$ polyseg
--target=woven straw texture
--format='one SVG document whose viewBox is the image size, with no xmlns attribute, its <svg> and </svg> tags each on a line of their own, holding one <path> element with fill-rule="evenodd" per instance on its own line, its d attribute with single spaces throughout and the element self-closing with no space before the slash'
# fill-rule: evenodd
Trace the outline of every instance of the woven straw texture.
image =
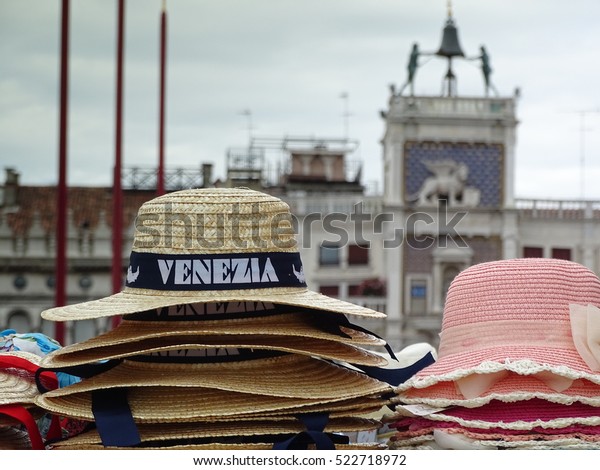
<svg viewBox="0 0 600 470">
<path fill-rule="evenodd" d="M 274 443 L 253 443 L 241 444 L 237 443 L 229 444 L 212 443 L 210 444 L 199 444 L 177 445 L 166 447 L 107 447 L 92 444 L 86 445 L 65 447 L 58 444 L 52 445 L 52 450 L 224 450 L 229 451 L 252 450 L 272 450 Z M 349 444 L 336 444 L 336 450 L 352 451 L 365 450 L 367 451 L 382 450 L 388 449 L 385 445 L 377 443 L 353 443 Z M 313 446 L 309 446 L 307 450 L 315 450 Z"/>
<path fill-rule="evenodd" d="M 340 330 L 348 336 L 342 336 L 320 330 L 318 323 L 313 322 L 308 316 L 301 313 L 284 314 L 228 319 L 197 321 L 140 321 L 124 320 L 116 327 L 105 333 L 80 342 L 65 346 L 54 352 L 51 359 L 44 358 L 43 365 L 48 367 L 54 358 L 99 347 L 104 347 L 159 337 L 193 335 L 203 336 L 216 335 L 246 335 L 283 336 L 323 339 L 358 346 L 384 346 L 385 341 L 372 335 L 348 327 L 340 326 Z"/>
<path fill-rule="evenodd" d="M 600 306 L 600 279 L 589 269 L 577 263 L 562 260 L 529 258 L 504 260 L 478 264 L 464 270 L 455 277 L 449 288 L 444 309 L 438 359 L 434 364 L 423 369 L 399 387 L 402 392 L 412 387 L 424 388 L 442 381 L 453 380 L 477 373 L 483 374 L 507 369 L 523 375 L 545 371 L 569 378 L 584 378 L 598 383 L 599 375 L 591 370 L 578 353 L 571 337 L 569 307 L 570 303 Z"/>
<path fill-rule="evenodd" d="M 395 403 L 416 404 L 424 404 L 436 407 L 446 407 L 455 405 L 472 408 L 482 406 L 494 400 L 505 402 L 513 402 L 537 398 L 544 399 L 550 402 L 566 405 L 577 402 L 600 407 L 600 385 L 584 379 L 574 380 L 570 387 L 560 392 L 553 390 L 545 383 L 534 376 L 528 375 L 527 376 L 511 373 L 507 377 L 496 383 L 489 390 L 474 398 L 465 398 L 457 389 L 454 382 L 449 381 L 437 383 L 429 387 L 421 388 L 410 388 L 405 391 L 397 393 L 393 400 Z"/>
<path fill-rule="evenodd" d="M 572 426 L 564 428 L 546 429 L 537 427 L 533 430 L 521 431 L 496 428 L 487 430 L 462 427 L 454 423 L 436 422 L 421 418 L 411 418 L 403 424 L 409 426 L 410 430 L 399 431 L 390 437 L 388 444 L 390 449 L 409 448 L 422 442 L 433 441 L 441 449 L 480 449 L 484 450 L 511 449 L 533 450 L 554 449 L 600 449 L 600 444 L 597 427 L 591 426 Z"/>
<path fill-rule="evenodd" d="M 529 440 L 533 435 L 538 439 L 550 439 L 566 437 L 572 437 L 594 441 L 600 441 L 600 426 L 580 424 L 573 424 L 562 427 L 547 427 L 535 426 L 530 429 L 509 429 L 497 427 L 477 428 L 460 426 L 453 422 L 447 421 L 432 420 L 424 417 L 403 417 L 388 426 L 398 430 L 394 434 L 394 439 L 398 439 L 420 435 L 430 434 L 436 429 L 442 429 L 454 433 L 461 433 L 479 439 Z"/>
<path fill-rule="evenodd" d="M 290 419 L 285 420 L 271 421 L 262 420 L 205 422 L 191 423 L 167 423 L 159 425 L 141 424 L 137 426 L 142 443 L 174 440 L 186 440 L 204 438 L 250 436 L 263 436 L 304 432 L 305 428 L 301 421 Z M 357 418 L 334 418 L 329 420 L 323 432 L 342 432 L 365 431 L 377 429 L 380 425 L 376 421 Z M 72 446 L 90 444 L 101 444 L 101 437 L 95 429 L 70 438 L 64 442 L 63 446 Z"/>
<path fill-rule="evenodd" d="M 363 374 L 318 359 L 296 355 L 287 355 L 268 359 L 233 362 L 204 363 L 196 364 L 158 363 L 125 360 L 120 364 L 105 372 L 65 387 L 45 393 L 46 398 L 62 397 L 92 390 L 121 387 L 144 387 L 155 386 L 211 388 L 259 395 L 309 399 L 345 399 L 391 392 L 391 387 L 383 382 L 373 379 Z"/>
<path fill-rule="evenodd" d="M 367 397 L 352 399 L 307 399 L 269 396 L 196 387 L 156 387 L 146 386 L 131 388 L 128 392 L 128 400 L 134 420 L 144 423 L 189 422 L 223 417 L 246 416 L 269 413 L 280 414 L 323 412 L 333 410 L 345 410 L 354 409 L 363 414 L 386 404 L 386 400 L 379 398 L 371 399 Z M 46 393 L 36 398 L 36 403 L 41 407 L 54 413 L 93 422 L 91 391 L 64 396 L 51 397 Z"/>
<path fill-rule="evenodd" d="M 0 405 L 15 404 L 32 404 L 35 398 L 39 393 L 35 382 L 34 373 L 15 365 L 14 367 L 5 367 L 0 369 Z M 1 352 L 0 355 L 6 359 L 14 358 L 23 359 L 29 362 L 33 368 L 38 368 L 40 361 L 40 357 L 32 353 L 21 351 L 11 351 L 9 352 Z"/>
<path fill-rule="evenodd" d="M 280 288 L 247 289 L 240 291 L 227 290 L 221 291 L 182 291 L 178 292 L 135 289 L 127 289 L 122 292 L 101 299 L 60 307 L 52 308 L 42 312 L 42 318 L 54 321 L 82 320 L 131 314 L 162 307 L 203 302 L 247 301 L 260 302 L 271 302 L 276 304 L 311 308 L 324 311 L 371 318 L 385 318 L 385 314 L 365 307 L 336 299 L 302 288 Z"/>
<path fill-rule="evenodd" d="M 536 427 L 547 428 L 562 428 L 577 424 L 595 426 L 600 425 L 600 415 L 598 408 L 578 403 L 567 405 L 556 404 L 537 399 L 512 403 L 492 402 L 486 405 L 476 408 L 455 407 L 428 415 L 428 418 L 434 421 L 444 421 L 456 423 L 466 427 L 486 429 L 495 428 L 522 430 L 530 430 Z"/>
<path fill-rule="evenodd" d="M 96 362 L 103 360 L 143 355 L 152 353 L 175 352 L 179 354 L 188 354 L 192 351 L 200 352 L 213 349 L 234 348 L 243 348 L 255 350 L 271 350 L 310 356 L 315 356 L 336 361 L 379 367 L 387 365 L 388 361 L 383 357 L 368 350 L 337 342 L 319 339 L 309 338 L 248 335 L 240 336 L 231 335 L 198 337 L 193 335 L 187 335 L 178 337 L 154 338 L 122 344 L 115 346 L 100 347 L 70 354 L 53 356 L 47 362 L 54 367 L 59 367 Z"/>
</svg>

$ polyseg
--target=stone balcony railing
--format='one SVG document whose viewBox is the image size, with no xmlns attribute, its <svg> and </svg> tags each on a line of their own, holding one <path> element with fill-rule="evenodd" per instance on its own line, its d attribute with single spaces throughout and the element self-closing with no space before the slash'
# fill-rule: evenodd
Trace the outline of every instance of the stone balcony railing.
<svg viewBox="0 0 600 470">
<path fill-rule="evenodd" d="M 511 119 L 515 117 L 515 101 L 511 98 L 499 98 L 495 99 L 468 97 L 420 97 L 395 95 L 391 98 L 389 116 L 396 117 L 426 117 L 443 118 L 447 116 L 469 118 Z"/>
<path fill-rule="evenodd" d="M 540 199 L 515 199 L 515 207 L 521 216 L 533 219 L 548 219 L 571 220 L 600 219 L 600 201 L 584 200 L 562 200 Z"/>
</svg>

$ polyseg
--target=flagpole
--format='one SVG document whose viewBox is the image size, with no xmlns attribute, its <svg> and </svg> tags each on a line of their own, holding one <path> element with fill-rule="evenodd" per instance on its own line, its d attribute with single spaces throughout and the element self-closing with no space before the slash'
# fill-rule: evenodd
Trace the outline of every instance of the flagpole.
<svg viewBox="0 0 600 470">
<path fill-rule="evenodd" d="M 165 140 L 164 136 L 165 132 L 165 85 L 166 53 L 166 34 L 167 28 L 166 5 L 166 0 L 163 0 L 160 27 L 160 94 L 159 98 L 160 102 L 159 111 L 159 161 L 157 179 L 157 194 L 162 196 L 165 192 L 164 169 L 164 162 L 165 156 L 164 154 Z"/>
<path fill-rule="evenodd" d="M 59 307 L 66 305 L 66 288 L 67 266 L 66 252 L 67 220 L 67 207 L 68 203 L 67 190 L 67 160 L 68 138 L 68 74 L 69 32 L 69 0 L 62 0 L 61 41 L 60 86 L 59 139 L 59 166 L 57 200 L 56 247 L 55 286 L 55 306 Z M 65 322 L 55 322 L 55 338 L 61 345 L 65 345 Z"/>
<path fill-rule="evenodd" d="M 123 216 L 122 177 L 121 173 L 122 161 L 122 125 L 123 103 L 122 95 L 123 85 L 124 28 L 125 0 L 118 0 L 117 54 L 116 77 L 116 109 L 115 150 L 115 158 L 113 182 L 112 241 L 112 292 L 117 293 L 121 291 L 122 287 L 122 252 Z M 112 326 L 115 327 L 120 323 L 120 316 L 112 316 Z"/>
</svg>

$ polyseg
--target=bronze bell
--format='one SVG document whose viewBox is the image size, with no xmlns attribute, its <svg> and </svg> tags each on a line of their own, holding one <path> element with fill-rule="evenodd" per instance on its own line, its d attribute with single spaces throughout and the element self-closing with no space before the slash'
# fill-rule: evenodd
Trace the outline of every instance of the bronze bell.
<svg viewBox="0 0 600 470">
<path fill-rule="evenodd" d="M 448 16 L 443 32 L 442 42 L 440 47 L 436 53 L 436 55 L 450 58 L 456 56 L 464 57 L 464 54 L 459 43 L 457 29 L 452 18 Z"/>
</svg>

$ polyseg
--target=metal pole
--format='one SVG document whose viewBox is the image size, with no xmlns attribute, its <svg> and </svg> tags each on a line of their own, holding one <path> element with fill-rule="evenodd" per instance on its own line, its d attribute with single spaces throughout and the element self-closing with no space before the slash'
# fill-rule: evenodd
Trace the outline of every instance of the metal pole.
<svg viewBox="0 0 600 470">
<path fill-rule="evenodd" d="M 66 253 L 67 219 L 67 207 L 68 203 L 67 192 L 67 159 L 68 137 L 67 133 L 68 115 L 68 80 L 69 26 L 69 0 L 62 0 L 61 39 L 60 90 L 59 142 L 59 167 L 57 201 L 56 245 L 55 286 L 55 306 L 64 306 L 66 302 L 66 287 L 67 265 Z M 65 322 L 55 322 L 55 338 L 61 345 L 65 345 Z"/>
<path fill-rule="evenodd" d="M 157 178 L 157 194 L 162 196 L 165 192 L 164 171 L 164 153 L 165 141 L 164 136 L 165 132 L 164 128 L 165 124 L 165 80 L 166 58 L 166 32 L 167 28 L 166 7 L 166 1 L 163 0 L 163 4 L 162 9 L 160 25 L 160 83 L 159 138 L 159 164 Z"/>
<path fill-rule="evenodd" d="M 123 228 L 122 190 L 121 179 L 122 155 L 122 117 L 123 103 L 122 96 L 123 83 L 124 27 L 125 0 L 119 0 L 118 5 L 117 63 L 116 70 L 116 104 L 115 159 L 113 183 L 113 208 L 112 251 L 112 292 L 117 293 L 121 291 L 122 285 L 122 238 Z M 120 323 L 120 316 L 114 316 L 112 319 L 112 326 L 115 327 Z"/>
</svg>

